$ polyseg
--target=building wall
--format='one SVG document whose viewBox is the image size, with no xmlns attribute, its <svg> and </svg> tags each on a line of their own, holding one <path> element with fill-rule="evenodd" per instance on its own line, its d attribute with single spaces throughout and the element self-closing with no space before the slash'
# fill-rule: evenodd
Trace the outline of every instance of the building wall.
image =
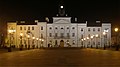
<svg viewBox="0 0 120 67">
<path fill-rule="evenodd" d="M 94 26 L 87 26 L 87 22 L 85 23 L 71 23 L 71 17 L 53 17 L 53 23 L 42 22 L 34 21 L 38 24 L 34 25 L 17 25 L 17 22 L 8 22 L 7 26 L 8 30 L 12 28 L 16 30 L 14 33 L 14 38 L 13 42 L 14 40 L 14 45 L 19 48 L 21 43 L 20 33 L 23 33 L 22 40 L 22 45 L 25 46 L 25 41 L 27 45 L 29 40 L 31 46 L 31 48 L 33 44 L 34 45 L 36 46 L 34 47 L 48 47 L 48 45 L 49 43 L 51 47 L 56 47 L 61 46 L 61 43 L 65 44 L 62 46 L 65 47 L 92 47 L 90 46 L 95 47 L 104 47 L 104 45 L 108 46 L 111 45 L 111 24 L 109 23 L 102 23 L 102 26 L 96 26 L 98 27 Z M 103 35 L 103 32 L 106 32 L 106 36 Z M 10 37 L 8 32 L 8 34 L 8 40 L 11 40 L 9 39 Z M 30 36 L 30 38 L 28 40 L 28 36 L 29 34 Z M 34 37 L 36 38 L 33 40 L 33 36 Z M 98 37 L 95 36 L 98 35 Z M 90 37 L 93 36 L 93 38 Z M 33 43 L 33 42 L 34 40 L 34 44 Z M 99 28 L 99 32 L 98 30 Z"/>
</svg>

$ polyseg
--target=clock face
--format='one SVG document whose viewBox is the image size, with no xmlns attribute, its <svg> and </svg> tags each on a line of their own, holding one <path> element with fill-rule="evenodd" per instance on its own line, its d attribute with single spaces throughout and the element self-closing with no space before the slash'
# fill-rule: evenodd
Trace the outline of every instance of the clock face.
<svg viewBox="0 0 120 67">
<path fill-rule="evenodd" d="M 60 6 L 61 10 L 63 7 L 64 6 Z"/>
</svg>

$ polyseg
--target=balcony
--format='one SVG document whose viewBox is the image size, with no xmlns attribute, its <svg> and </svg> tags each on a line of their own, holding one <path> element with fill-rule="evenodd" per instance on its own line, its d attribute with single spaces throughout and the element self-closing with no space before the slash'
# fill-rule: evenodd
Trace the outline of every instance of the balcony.
<svg viewBox="0 0 120 67">
<path fill-rule="evenodd" d="M 70 39 L 70 36 L 54 36 L 54 39 Z"/>
</svg>

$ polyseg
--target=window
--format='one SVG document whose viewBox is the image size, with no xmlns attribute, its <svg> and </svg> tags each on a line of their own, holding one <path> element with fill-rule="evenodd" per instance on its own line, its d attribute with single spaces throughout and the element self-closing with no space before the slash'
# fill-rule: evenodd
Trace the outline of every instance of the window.
<svg viewBox="0 0 120 67">
<path fill-rule="evenodd" d="M 69 33 L 67 33 L 67 37 L 70 37 Z"/>
<path fill-rule="evenodd" d="M 62 27 L 61 29 L 63 29 Z"/>
<path fill-rule="evenodd" d="M 72 37 L 75 37 L 75 33 L 72 33 Z"/>
<path fill-rule="evenodd" d="M 64 37 L 64 33 L 61 33 L 61 37 Z"/>
<path fill-rule="evenodd" d="M 88 36 L 90 39 L 90 34 Z"/>
<path fill-rule="evenodd" d="M 75 40 L 73 40 L 73 45 L 75 45 Z"/>
<path fill-rule="evenodd" d="M 72 29 L 75 29 L 75 27 L 72 27 Z"/>
<path fill-rule="evenodd" d="M 24 27 L 24 30 L 26 30 L 26 27 Z"/>
<path fill-rule="evenodd" d="M 34 30 L 34 27 L 32 27 L 32 30 Z"/>
<path fill-rule="evenodd" d="M 55 29 L 58 29 L 56 26 Z"/>
<path fill-rule="evenodd" d="M 89 33 L 90 32 L 90 28 L 88 28 Z"/>
<path fill-rule="evenodd" d="M 30 27 L 28 27 L 28 30 L 30 30 Z"/>
<path fill-rule="evenodd" d="M 83 39 L 83 33 L 81 36 L 81 39 Z"/>
<path fill-rule="evenodd" d="M 93 28 L 93 31 L 95 31 L 95 28 Z"/>
<path fill-rule="evenodd" d="M 49 33 L 49 36 L 52 37 L 52 33 Z"/>
<path fill-rule="evenodd" d="M 83 31 L 83 28 L 81 28 L 81 31 Z"/>
<path fill-rule="evenodd" d="M 52 27 L 48 28 L 51 29 L 52 29 Z"/>
<path fill-rule="evenodd" d="M 55 33 L 55 37 L 59 36 L 57 35 L 59 34 Z"/>
<path fill-rule="evenodd" d="M 100 30 L 100 28 L 98 28 L 98 33 Z"/>
<path fill-rule="evenodd" d="M 41 38 L 43 38 L 43 34 L 41 34 Z"/>
<path fill-rule="evenodd" d="M 42 25 L 41 30 L 43 30 L 43 26 Z"/>
<path fill-rule="evenodd" d="M 69 27 L 66 28 L 69 29 Z"/>
<path fill-rule="evenodd" d="M 22 27 L 20 27 L 20 30 L 22 30 Z"/>
</svg>

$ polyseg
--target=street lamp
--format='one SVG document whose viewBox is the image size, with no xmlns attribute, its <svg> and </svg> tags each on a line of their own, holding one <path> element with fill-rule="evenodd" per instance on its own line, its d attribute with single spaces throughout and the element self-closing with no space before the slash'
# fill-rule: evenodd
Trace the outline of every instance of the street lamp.
<svg viewBox="0 0 120 67">
<path fill-rule="evenodd" d="M 96 36 L 96 48 L 98 48 L 98 41 L 97 43 L 98 34 L 94 35 Z"/>
<path fill-rule="evenodd" d="M 34 44 L 35 37 L 32 37 L 33 40 L 32 43 L 33 46 L 32 46 L 34 50 L 35 45 Z"/>
<path fill-rule="evenodd" d="M 88 48 L 89 41 L 87 41 L 87 46 Z M 89 40 L 89 37 L 87 37 L 87 40 Z"/>
<path fill-rule="evenodd" d="M 20 33 L 20 49 L 21 51 L 23 47 L 22 43 L 22 39 L 23 33 Z"/>
<path fill-rule="evenodd" d="M 118 41 L 117 36 L 117 32 L 120 30 L 117 28 L 114 29 L 116 33 L 116 48 L 117 52 L 119 49 L 119 45 L 117 39 Z"/>
<path fill-rule="evenodd" d="M 37 49 L 38 47 L 38 42 L 39 38 L 36 38 L 37 42 Z"/>
<path fill-rule="evenodd" d="M 11 41 L 13 34 L 14 33 L 17 31 L 12 29 L 10 30 L 8 30 L 9 38 L 10 38 L 9 41 L 9 47 L 8 52 L 11 52 L 11 48 L 12 40 Z M 14 39 L 14 38 L 13 37 L 13 39 Z"/>
<path fill-rule="evenodd" d="M 104 40 L 104 51 L 106 48 L 105 41 L 106 43 L 105 38 L 106 32 L 103 32 Z"/>
<path fill-rule="evenodd" d="M 41 47 L 41 43 L 42 39 L 41 38 L 39 39 L 40 43 L 40 47 Z"/>
<path fill-rule="evenodd" d="M 91 39 L 91 49 L 92 47 L 92 43 L 93 45 L 92 40 L 94 36 L 92 34 Z"/>
<path fill-rule="evenodd" d="M 26 36 L 28 37 L 28 51 L 30 48 L 30 43 L 29 38 L 30 40 L 30 35 Z"/>
<path fill-rule="evenodd" d="M 43 45 L 44 39 L 42 39 L 41 44 L 43 48 Z"/>
</svg>

